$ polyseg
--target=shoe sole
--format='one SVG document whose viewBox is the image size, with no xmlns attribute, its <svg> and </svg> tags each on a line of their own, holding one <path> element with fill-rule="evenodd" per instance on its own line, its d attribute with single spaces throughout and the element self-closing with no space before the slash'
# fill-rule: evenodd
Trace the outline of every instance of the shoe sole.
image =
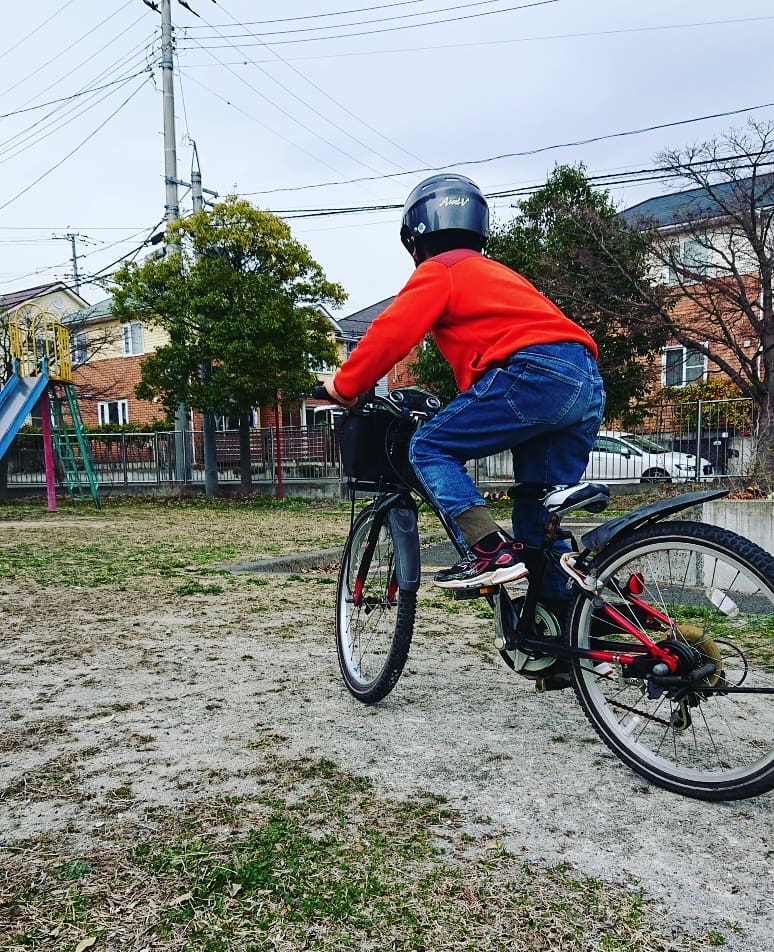
<svg viewBox="0 0 774 952">
<path fill-rule="evenodd" d="M 449 589 L 462 589 L 475 588 L 517 581 L 528 576 L 528 571 L 524 563 L 519 563 L 515 565 L 498 569 L 492 572 L 484 573 L 473 580 L 457 581 L 433 580 L 436 586 Z"/>
</svg>

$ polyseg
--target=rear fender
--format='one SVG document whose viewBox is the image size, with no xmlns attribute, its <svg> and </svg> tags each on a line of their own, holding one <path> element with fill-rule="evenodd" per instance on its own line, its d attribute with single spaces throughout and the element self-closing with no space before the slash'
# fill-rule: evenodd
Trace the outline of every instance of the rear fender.
<svg viewBox="0 0 774 952">
<path fill-rule="evenodd" d="M 583 535 L 581 541 L 586 550 L 596 553 L 608 545 L 615 539 L 623 534 L 629 533 L 645 525 L 663 520 L 673 514 L 714 499 L 718 499 L 727 495 L 727 490 L 712 490 L 687 493 L 641 507 L 631 512 L 611 520 Z"/>
</svg>

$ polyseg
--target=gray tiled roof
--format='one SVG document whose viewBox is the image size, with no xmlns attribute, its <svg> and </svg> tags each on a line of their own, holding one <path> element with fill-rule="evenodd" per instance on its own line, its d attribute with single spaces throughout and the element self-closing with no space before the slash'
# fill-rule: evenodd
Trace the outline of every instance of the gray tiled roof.
<svg viewBox="0 0 774 952">
<path fill-rule="evenodd" d="M 18 291 L 9 293 L 4 295 L 0 295 L 0 312 L 9 309 L 34 299 L 39 296 L 57 289 L 62 289 L 67 286 L 61 281 L 56 281 Z"/>
<path fill-rule="evenodd" d="M 714 217 L 725 214 L 724 209 L 749 200 L 751 178 L 722 183 L 713 187 L 714 197 L 706 188 L 697 188 L 659 196 L 646 200 L 621 212 L 621 216 L 629 225 L 653 225 L 663 227 Z M 774 204 L 774 172 L 759 176 L 755 189 L 759 208 Z"/>
<path fill-rule="evenodd" d="M 391 304 L 396 296 L 392 296 L 338 320 L 343 334 L 346 338 L 359 339 L 366 332 L 373 320 L 377 317 Z"/>
<path fill-rule="evenodd" d="M 68 315 L 64 319 L 65 323 L 79 323 L 110 317 L 112 314 L 113 299 L 112 296 L 101 301 Z"/>
</svg>

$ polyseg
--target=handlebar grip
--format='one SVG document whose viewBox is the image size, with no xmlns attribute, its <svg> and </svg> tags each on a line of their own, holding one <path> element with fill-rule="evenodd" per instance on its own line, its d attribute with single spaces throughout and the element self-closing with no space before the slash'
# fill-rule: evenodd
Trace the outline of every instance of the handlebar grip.
<svg viewBox="0 0 774 952">
<path fill-rule="evenodd" d="M 314 399 L 330 400 L 330 396 L 325 388 L 322 384 L 318 384 L 311 388 L 310 396 Z"/>
</svg>

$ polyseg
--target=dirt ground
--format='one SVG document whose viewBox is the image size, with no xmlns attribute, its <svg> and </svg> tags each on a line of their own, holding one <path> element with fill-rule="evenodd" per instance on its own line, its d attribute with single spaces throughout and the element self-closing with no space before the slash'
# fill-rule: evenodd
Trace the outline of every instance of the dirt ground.
<svg viewBox="0 0 774 952">
<path fill-rule="evenodd" d="M 321 756 L 352 774 L 369 778 L 380 795 L 400 799 L 425 791 L 441 795 L 473 825 L 488 822 L 495 837 L 517 854 L 550 864 L 571 863 L 579 872 L 626 885 L 637 884 L 662 905 L 666 917 L 697 932 L 717 931 L 735 952 L 772 950 L 772 797 L 731 804 L 709 804 L 677 797 L 646 784 L 613 757 L 596 737 L 570 691 L 538 695 L 531 683 L 511 674 L 491 644 L 491 628 L 479 605 L 454 602 L 425 583 L 420 594 L 417 631 L 407 668 L 393 693 L 374 709 L 360 705 L 346 693 L 338 672 L 332 632 L 335 558 L 294 558 L 337 546 L 346 530 L 346 512 L 336 507 L 309 520 L 299 506 L 290 515 L 267 510 L 249 517 L 158 505 L 141 524 L 120 506 L 104 512 L 6 513 L 0 521 L 0 601 L 4 620 L 0 651 L 3 702 L 0 726 L 0 841 L 11 850 L 39 839 L 89 845 L 110 822 L 142 822 L 148 807 L 173 806 L 216 794 L 239 794 L 251 787 L 260 738 L 271 738 L 282 757 Z M 271 571 L 245 571 L 244 567 L 281 556 L 292 561 Z"/>
</svg>

